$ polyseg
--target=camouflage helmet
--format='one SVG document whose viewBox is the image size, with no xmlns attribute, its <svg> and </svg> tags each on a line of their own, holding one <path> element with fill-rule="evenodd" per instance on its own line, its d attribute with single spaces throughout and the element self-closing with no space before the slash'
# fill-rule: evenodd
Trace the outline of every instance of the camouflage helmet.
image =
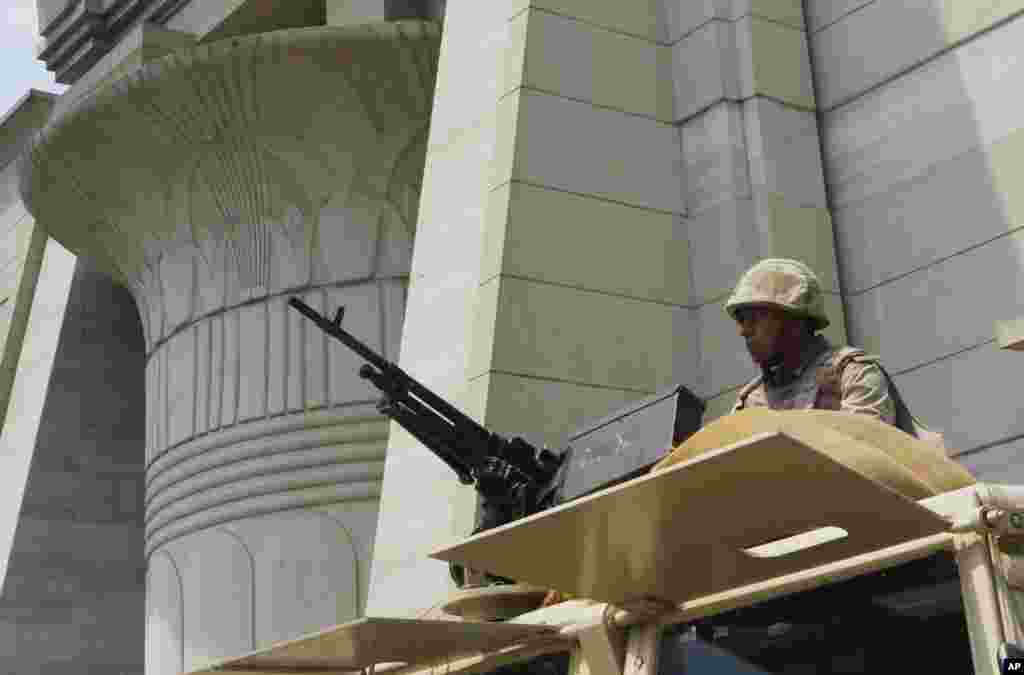
<svg viewBox="0 0 1024 675">
<path fill-rule="evenodd" d="M 793 316 L 812 319 L 816 330 L 820 330 L 828 326 L 830 322 L 825 313 L 821 284 L 814 272 L 802 262 L 788 259 L 765 259 L 757 263 L 742 276 L 725 305 L 726 312 L 735 320 L 738 309 L 754 306 L 769 306 L 778 308 Z"/>
</svg>

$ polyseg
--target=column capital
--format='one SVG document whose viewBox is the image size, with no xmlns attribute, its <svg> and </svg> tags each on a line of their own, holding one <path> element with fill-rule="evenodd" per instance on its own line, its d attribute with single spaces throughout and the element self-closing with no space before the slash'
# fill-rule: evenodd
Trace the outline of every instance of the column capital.
<svg viewBox="0 0 1024 675">
<path fill-rule="evenodd" d="M 424 143 L 431 107 L 440 29 L 431 22 L 405 21 L 338 27 L 295 29 L 228 39 L 186 48 L 140 66 L 117 81 L 72 104 L 41 131 L 21 159 L 22 195 L 31 212 L 66 248 L 96 258 L 116 279 L 133 286 L 165 253 L 189 241 L 202 251 L 205 242 L 228 243 L 244 286 L 265 285 L 269 264 L 265 245 L 271 228 L 281 230 L 290 240 L 315 246 L 319 210 L 341 194 L 347 205 L 359 200 L 391 202 L 399 212 L 409 209 L 409 190 L 417 192 L 421 163 L 416 161 L 416 146 Z"/>
</svg>

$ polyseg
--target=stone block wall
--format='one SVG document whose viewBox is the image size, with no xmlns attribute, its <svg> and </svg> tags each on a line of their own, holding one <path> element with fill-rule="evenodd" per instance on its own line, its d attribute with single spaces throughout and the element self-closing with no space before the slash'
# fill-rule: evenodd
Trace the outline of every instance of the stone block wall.
<svg viewBox="0 0 1024 675">
<path fill-rule="evenodd" d="M 44 123 L 52 108 L 54 97 L 31 89 L 0 121 L 0 431 L 3 428 L 18 361 L 20 356 L 28 318 L 46 242 L 46 235 L 25 208 L 18 193 L 18 164 L 16 160 L 28 137 Z"/>
<path fill-rule="evenodd" d="M 1013 458 L 1023 430 L 1015 391 L 1024 363 L 993 344 L 994 321 L 1020 316 L 1024 304 L 1018 292 L 1024 279 L 1021 226 L 1024 165 L 1021 158 L 1024 100 L 1017 94 L 1024 2 L 859 1 L 811 0 L 808 5 L 826 168 L 851 340 L 883 355 L 914 412 L 946 433 L 950 447 L 967 453 L 960 459 L 983 479 L 1004 482 L 1024 479 L 1024 465 Z"/>
<path fill-rule="evenodd" d="M 26 212 L 17 195 L 17 176 L 13 162 L 0 171 L 0 280 L 0 430 L 3 426 L 18 359 L 20 355 L 29 306 L 33 295 L 46 237 L 30 215 Z"/>
<path fill-rule="evenodd" d="M 845 338 L 831 223 L 826 203 L 805 22 L 798 2 L 729 3 L 656 0 L 628 3 L 540 0 L 479 3 L 452 0 L 448 4 L 401 355 L 403 365 L 497 431 L 556 446 L 577 424 L 678 382 L 710 400 L 708 420 L 728 409 L 738 388 L 753 375 L 752 365 L 721 303 L 742 269 L 759 257 L 781 255 L 806 258 L 824 278 L 834 323 L 828 334 L 838 340 Z M 444 566 L 424 558 L 432 549 L 468 531 L 469 495 L 437 460 L 394 429 L 389 444 L 369 606 L 376 613 L 416 613 L 445 595 Z"/>
<path fill-rule="evenodd" d="M 21 497 L 18 521 L 0 595 L 0 670 L 7 672 L 34 672 L 57 675 L 100 672 L 134 675 L 143 673 L 145 562 L 143 555 L 144 458 L 139 453 L 144 437 L 144 341 L 131 294 L 79 259 L 63 316 L 54 327 L 60 334 L 33 445 L 27 449 L 32 462 L 23 485 L 8 488 Z M 38 294 L 60 293 L 51 284 L 54 270 L 45 265 Z M 26 420 L 21 416 L 5 429 L 5 446 L 23 436 L 11 433 Z M 5 454 L 5 470 L 15 474 L 18 455 Z M 26 350 L 26 357 L 46 343 L 37 339 Z M 31 375 L 31 364 L 24 362 L 19 377 Z M 25 449 L 20 443 L 5 449 L 18 452 Z M 33 308 L 33 315 L 42 309 L 43 297 Z M 22 389 L 19 405 L 30 399 Z"/>
<path fill-rule="evenodd" d="M 684 383 L 709 400 L 708 420 L 724 412 L 753 369 L 720 303 L 741 271 L 760 256 L 783 255 L 807 259 L 823 278 L 834 323 L 828 336 L 881 353 L 916 414 L 947 432 L 949 443 L 984 480 L 1024 480 L 1014 380 L 1024 362 L 994 346 L 992 322 L 1022 314 L 1016 291 L 1024 270 L 1019 220 L 1022 145 L 1017 41 L 1024 36 L 1024 0 L 642 0 L 627 3 L 590 0 L 449 0 L 414 250 L 403 236 L 393 264 L 412 267 L 408 296 L 390 280 L 311 293 L 312 303 L 365 305 L 363 326 L 381 325 L 381 335 L 368 334 L 416 376 L 498 431 L 554 444 L 575 424 L 674 382 Z M 143 309 L 145 331 L 159 345 L 148 365 L 149 461 L 170 448 L 186 463 L 213 447 L 189 444 L 201 436 L 245 422 L 370 396 L 334 376 L 320 379 L 321 365 L 343 374 L 353 365 L 288 320 L 282 297 L 255 307 L 240 296 L 200 325 L 187 320 L 210 302 L 190 285 L 198 268 L 169 256 L 160 271 L 173 288 L 191 288 Z M 474 496 L 445 467 L 392 424 L 369 604 L 376 613 L 419 613 L 446 592 L 443 566 L 423 558 L 430 549 L 467 530 Z M 258 551 L 239 527 L 195 536 L 195 549 L 151 558 L 152 607 L 169 608 L 159 645 L 180 645 L 188 599 L 230 594 L 240 633 L 189 655 L 152 656 L 170 668 L 284 633 L 250 606 L 275 600 L 241 598 L 277 553 Z M 165 26 L 202 38 L 246 17 L 256 3 L 192 1 L 177 9 Z M 341 226 L 327 230 L 325 268 L 355 268 L 369 259 Z M 198 552 L 247 573 L 236 586 L 205 590 L 196 575 Z M 384 3 L 327 6 L 338 22 L 379 17 Z M 266 358 L 290 340 L 309 346 L 300 355 Z M 311 542 L 325 525 L 315 518 L 294 529 Z M 404 312 L 402 345 L 395 320 Z M 359 527 L 374 530 L 370 512 Z M 205 630 L 201 615 L 188 630 Z M 257 437 L 236 440 L 257 448 Z"/>
</svg>

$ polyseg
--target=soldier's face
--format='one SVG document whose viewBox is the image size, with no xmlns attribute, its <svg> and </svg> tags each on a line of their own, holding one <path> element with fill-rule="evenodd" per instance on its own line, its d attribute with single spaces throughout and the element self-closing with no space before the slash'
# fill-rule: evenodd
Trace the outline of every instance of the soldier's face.
<svg viewBox="0 0 1024 675">
<path fill-rule="evenodd" d="M 755 363 L 762 364 L 778 353 L 781 348 L 787 320 L 786 315 L 777 309 L 770 307 L 749 307 L 740 309 L 736 313 L 737 326 L 740 336 L 744 338 L 748 351 Z"/>
</svg>

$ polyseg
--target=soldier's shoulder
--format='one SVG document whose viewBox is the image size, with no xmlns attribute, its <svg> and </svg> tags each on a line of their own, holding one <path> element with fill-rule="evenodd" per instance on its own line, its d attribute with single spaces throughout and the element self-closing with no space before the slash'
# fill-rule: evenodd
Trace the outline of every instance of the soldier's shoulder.
<svg viewBox="0 0 1024 675">
<path fill-rule="evenodd" d="M 851 382 L 858 381 L 874 385 L 880 385 L 883 379 L 881 360 L 878 355 L 868 353 L 861 348 L 846 345 L 833 348 L 828 355 L 824 365 L 823 373 L 825 377 L 835 380 L 836 384 L 842 382 L 844 386 Z"/>
<path fill-rule="evenodd" d="M 862 349 L 851 347 L 845 347 L 837 350 L 836 357 L 832 362 L 834 366 L 833 372 L 837 373 L 844 384 L 854 382 L 873 387 L 881 387 L 887 385 L 887 378 L 885 377 L 880 356 L 876 354 L 871 354 Z"/>
<path fill-rule="evenodd" d="M 848 345 L 841 346 L 833 346 L 829 355 L 829 361 L 837 364 L 844 361 L 851 363 L 866 364 L 879 364 L 882 358 L 876 354 L 872 354 L 861 348 Z"/>
</svg>

